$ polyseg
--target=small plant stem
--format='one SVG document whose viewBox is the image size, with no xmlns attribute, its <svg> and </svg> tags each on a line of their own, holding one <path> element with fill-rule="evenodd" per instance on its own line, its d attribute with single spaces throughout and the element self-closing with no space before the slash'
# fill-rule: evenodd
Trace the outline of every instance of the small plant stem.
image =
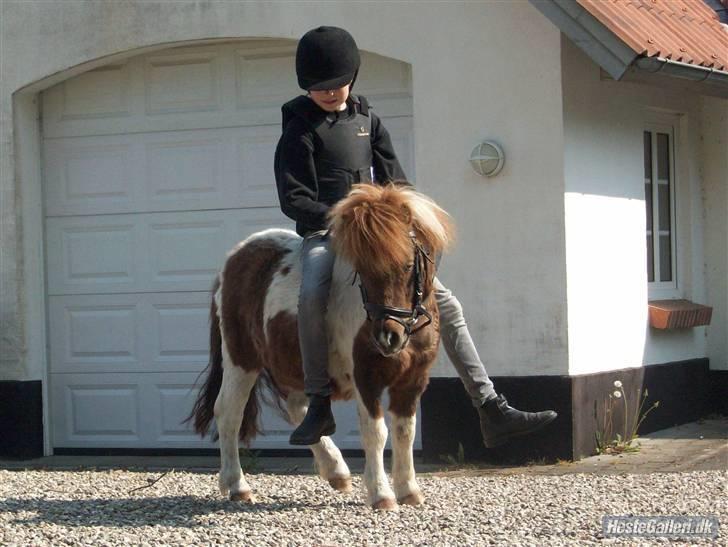
<svg viewBox="0 0 728 547">
<path fill-rule="evenodd" d="M 636 431 L 649 413 L 655 408 L 657 408 L 659 402 L 655 402 L 642 416 L 637 425 Z"/>
<path fill-rule="evenodd" d="M 622 394 L 622 398 L 624 399 L 624 438 L 623 440 L 625 444 L 629 444 L 631 437 L 627 437 L 629 433 L 627 429 L 628 425 L 628 403 L 626 395 L 624 388 L 620 386 L 620 390 Z"/>
</svg>

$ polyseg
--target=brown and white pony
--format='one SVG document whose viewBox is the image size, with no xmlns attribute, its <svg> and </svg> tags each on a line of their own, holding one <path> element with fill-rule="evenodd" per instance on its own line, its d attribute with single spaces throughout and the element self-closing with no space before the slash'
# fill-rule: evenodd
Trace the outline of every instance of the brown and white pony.
<svg viewBox="0 0 728 547">
<path fill-rule="evenodd" d="M 433 292 L 435 265 L 433 258 L 443 252 L 453 237 L 448 215 L 430 199 L 405 186 L 357 185 L 333 210 L 330 217 L 336 260 L 328 308 L 329 372 L 334 385 L 334 399 L 357 399 L 365 461 L 364 481 L 370 505 L 378 509 L 393 509 L 399 503 L 420 504 L 424 500 L 415 478 L 412 455 L 416 407 L 428 381 L 428 370 L 435 360 L 439 341 L 439 318 Z M 208 375 L 190 417 L 198 434 L 206 434 L 214 414 L 219 435 L 221 458 L 219 489 L 232 500 L 254 502 L 254 498 L 239 464 L 238 439 L 248 443 L 257 432 L 259 378 L 269 384 L 294 426 L 301 422 L 306 412 L 307 398 L 303 392 L 303 373 L 297 334 L 297 306 L 301 273 L 301 238 L 289 230 L 269 229 L 250 236 L 231 251 L 215 285 L 211 311 L 211 355 Z M 340 492 L 351 490 L 351 475 L 332 439 L 325 437 L 311 448 L 321 476 Z M 380 396 L 386 387 L 389 391 L 393 436 L 392 490 L 384 470 L 383 454 L 387 433 Z M 353 284 L 358 274 L 360 287 Z"/>
</svg>

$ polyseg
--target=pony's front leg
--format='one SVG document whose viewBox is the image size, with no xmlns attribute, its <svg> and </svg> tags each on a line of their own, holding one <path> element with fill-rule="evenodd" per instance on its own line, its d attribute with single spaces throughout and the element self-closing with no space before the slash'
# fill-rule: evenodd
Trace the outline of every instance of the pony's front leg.
<svg viewBox="0 0 728 547">
<path fill-rule="evenodd" d="M 403 416 L 391 411 L 393 432 L 392 447 L 393 451 L 392 472 L 392 479 L 397 501 L 402 504 L 413 505 L 419 505 L 423 503 L 424 497 L 416 481 L 413 460 L 413 446 L 416 428 L 416 415 Z"/>
<path fill-rule="evenodd" d="M 329 483 L 331 487 L 340 492 L 350 492 L 352 488 L 352 481 L 349 469 L 343 458 L 339 449 L 329 437 L 323 436 L 318 443 L 309 446 L 314 456 L 320 476 Z M 297 426 L 304 420 L 308 399 L 303 392 L 291 392 L 287 399 L 287 410 L 293 426 Z"/>
<path fill-rule="evenodd" d="M 384 468 L 383 453 L 388 433 L 381 408 L 380 400 L 374 402 L 375 410 L 374 417 L 358 396 L 358 409 L 362 443 L 365 453 L 365 459 L 364 484 L 366 488 L 368 497 L 368 503 L 375 509 L 392 510 L 397 508 L 397 504 Z"/>
<path fill-rule="evenodd" d="M 232 362 L 223 340 L 222 348 L 223 362 L 223 378 L 221 387 L 214 406 L 214 412 L 219 435 L 221 466 L 219 478 L 219 488 L 223 495 L 229 494 L 230 499 L 234 501 L 243 501 L 253 503 L 255 500 L 250 487 L 242 472 L 239 459 L 238 444 L 238 438 L 244 410 L 251 392 L 256 382 L 258 375 L 257 371 L 246 371 Z"/>
</svg>

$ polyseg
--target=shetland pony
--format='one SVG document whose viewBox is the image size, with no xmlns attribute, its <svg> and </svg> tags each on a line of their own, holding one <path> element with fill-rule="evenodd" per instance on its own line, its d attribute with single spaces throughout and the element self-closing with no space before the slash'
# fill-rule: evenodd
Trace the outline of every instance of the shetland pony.
<svg viewBox="0 0 728 547">
<path fill-rule="evenodd" d="M 420 505 L 424 499 L 415 477 L 412 455 L 417 403 L 428 382 L 428 371 L 435 360 L 439 342 L 439 316 L 433 293 L 436 259 L 449 245 L 453 232 L 447 213 L 428 198 L 406 186 L 357 185 L 330 212 L 331 241 L 337 256 L 328 306 L 329 373 L 334 386 L 333 399 L 357 399 L 362 443 L 367 458 L 363 480 L 371 507 L 378 509 L 395 509 L 398 503 Z M 220 491 L 232 500 L 254 502 L 254 496 L 242 472 L 238 454 L 238 440 L 248 443 L 258 432 L 258 387 L 262 380 L 272 390 L 280 407 L 286 410 L 291 424 L 298 425 L 306 414 L 307 398 L 303 392 L 303 373 L 297 333 L 297 305 L 301 276 L 300 253 L 302 238 L 289 230 L 271 229 L 253 234 L 231 251 L 212 291 L 210 340 L 211 354 L 207 377 L 190 416 L 196 431 L 204 437 L 215 417 L 221 452 Z M 337 491 L 351 491 L 351 475 L 342 455 L 330 438 L 324 437 L 311 447 L 320 475 Z M 389 393 L 393 438 L 392 487 L 384 471 L 383 454 L 387 433 L 380 396 L 387 387 Z"/>
</svg>

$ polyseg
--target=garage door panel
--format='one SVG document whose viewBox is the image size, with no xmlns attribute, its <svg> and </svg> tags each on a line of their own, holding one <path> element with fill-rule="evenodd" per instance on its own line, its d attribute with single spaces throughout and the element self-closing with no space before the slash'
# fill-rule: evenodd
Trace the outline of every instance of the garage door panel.
<svg viewBox="0 0 728 547">
<path fill-rule="evenodd" d="M 191 411 L 197 396 L 197 389 L 192 389 L 191 385 L 177 384 L 154 384 L 157 394 L 158 407 L 157 412 L 160 417 L 155 433 L 155 441 L 164 445 L 171 443 L 191 444 L 196 445 L 205 444 L 189 425 L 182 422 Z"/>
<path fill-rule="evenodd" d="M 214 277 L 222 266 L 224 254 L 229 246 L 224 218 L 213 222 L 197 221 L 178 222 L 171 219 L 164 219 L 168 222 L 152 224 L 149 228 L 149 253 L 153 287 L 166 288 L 183 285 L 200 289 L 208 287 Z"/>
<path fill-rule="evenodd" d="M 209 319 L 211 295 L 206 293 L 190 298 L 189 294 L 177 299 L 172 295 L 165 295 L 168 302 L 153 302 L 150 330 L 152 353 L 150 359 L 155 370 L 167 368 L 180 369 L 180 365 L 185 364 L 198 371 L 207 364 L 209 355 Z M 180 300 L 196 300 L 181 303 Z"/>
<path fill-rule="evenodd" d="M 162 139 L 155 135 L 145 140 L 146 173 L 144 187 L 147 193 L 146 210 L 179 210 L 209 208 L 223 208 L 226 203 L 230 206 L 225 180 L 229 174 L 225 168 L 225 135 L 214 135 L 206 130 L 182 133 L 175 133 Z"/>
<path fill-rule="evenodd" d="M 104 371 L 112 371 L 122 369 L 143 369 L 139 347 L 141 310 L 134 302 L 121 302 L 117 300 L 104 304 L 96 301 L 78 302 L 59 302 L 53 299 L 49 304 L 49 318 L 58 327 L 51 331 L 52 365 L 51 370 Z"/>
<path fill-rule="evenodd" d="M 51 330 L 51 371 L 55 373 L 68 372 L 88 373 L 174 371 L 200 371 L 207 365 L 209 348 L 209 310 L 212 294 L 205 292 L 142 294 L 57 296 L 49 297 L 49 320 L 58 327 Z"/>
<path fill-rule="evenodd" d="M 54 429 L 54 446 L 59 447 L 77 448 L 90 447 L 168 447 L 173 446 L 199 448 L 215 446 L 208 440 L 202 440 L 192 432 L 188 424 L 181 424 L 191 408 L 197 391 L 193 389 L 196 373 L 174 373 L 126 374 L 112 373 L 103 375 L 71 374 L 53 374 L 52 406 L 57 423 Z"/>
<path fill-rule="evenodd" d="M 213 209 L 232 209 L 246 207 L 277 206 L 278 201 L 272 166 L 275 148 L 280 134 L 278 125 L 252 128 L 230 128 L 222 130 L 197 130 L 121 136 L 110 135 L 46 141 L 44 151 L 48 167 L 45 204 L 47 216 L 69 216 L 89 213 L 104 214 Z"/>
<path fill-rule="evenodd" d="M 278 207 L 279 203 L 275 181 L 273 174 L 273 167 L 275 150 L 280 134 L 279 127 L 258 127 L 255 132 L 241 135 L 237 142 L 237 159 L 235 185 L 239 188 L 238 201 L 246 207 Z"/>
<path fill-rule="evenodd" d="M 280 116 L 280 106 L 299 92 L 295 76 L 295 44 L 290 45 L 235 48 L 234 53 L 236 65 L 236 101 L 238 109 L 253 111 L 266 107 L 276 108 Z"/>
<path fill-rule="evenodd" d="M 245 210 L 207 211 L 129 215 L 109 215 L 50 218 L 46 220 L 48 265 L 54 265 L 47 271 L 49 295 L 175 291 L 206 291 L 211 287 L 212 279 L 223 265 L 228 251 L 239 242 L 255 231 L 275 227 L 291 227 L 292 223 L 275 207 Z"/>
<path fill-rule="evenodd" d="M 52 88 L 50 93 L 46 93 L 44 97 L 44 113 L 47 113 L 46 118 L 51 117 L 54 124 L 79 120 L 95 120 L 100 121 L 104 119 L 125 117 L 131 115 L 131 71 L 129 62 L 121 62 L 97 68 L 70 79 Z"/>
<path fill-rule="evenodd" d="M 92 210 L 99 213 L 107 213 L 133 210 L 138 202 L 137 189 L 134 181 L 139 180 L 141 174 L 135 166 L 139 164 L 136 150 L 129 138 L 116 136 L 93 139 L 77 139 L 45 141 L 44 146 L 44 158 L 46 167 L 45 182 L 45 208 L 48 215 L 68 214 L 74 211 L 85 211 Z"/>
<path fill-rule="evenodd" d="M 216 47 L 201 51 L 179 50 L 175 52 L 152 55 L 145 58 L 145 89 L 147 114 L 163 114 L 220 110 L 223 104 L 220 81 L 220 52 Z"/>
<path fill-rule="evenodd" d="M 139 406 L 139 391 L 136 383 L 122 383 L 118 379 L 104 378 L 103 382 L 89 382 L 87 377 L 66 377 L 64 381 L 54 382 L 53 400 L 54 416 L 63 418 L 55 429 L 54 440 L 57 447 L 75 443 L 111 446 L 119 443 L 138 444 L 141 440 L 138 410 Z"/>
<path fill-rule="evenodd" d="M 133 219 L 126 217 L 108 217 L 100 219 L 91 217 L 81 217 L 76 219 L 63 221 L 56 219 L 48 219 L 46 223 L 48 264 L 52 266 L 47 275 L 50 294 L 82 292 L 129 291 L 139 286 L 142 274 L 139 267 L 143 259 L 143 250 L 140 246 L 143 235 L 140 226 L 132 224 Z"/>
<path fill-rule="evenodd" d="M 99 217 L 53 218 L 46 220 L 47 257 L 49 266 L 47 274 L 49 294 L 62 294 L 106 292 L 130 292 L 141 286 L 143 274 L 141 267 L 144 261 L 143 240 L 144 236 L 143 227 L 135 222 L 134 218 L 127 216 L 103 216 Z"/>
<path fill-rule="evenodd" d="M 122 370 L 144 370 L 144 357 L 140 343 L 144 336 L 144 312 L 140 299 L 129 295 L 111 295 L 100 298 L 91 296 L 75 297 L 49 297 L 49 319 L 56 327 L 50 332 L 51 354 L 51 372 L 110 372 Z"/>
</svg>

